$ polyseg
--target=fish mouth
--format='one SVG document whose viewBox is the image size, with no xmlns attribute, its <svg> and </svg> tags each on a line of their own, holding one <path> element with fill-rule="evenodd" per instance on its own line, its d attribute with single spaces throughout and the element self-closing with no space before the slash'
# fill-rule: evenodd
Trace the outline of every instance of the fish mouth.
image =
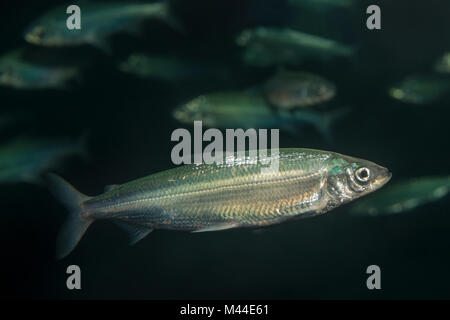
<svg viewBox="0 0 450 320">
<path fill-rule="evenodd" d="M 389 182 L 392 177 L 392 173 L 386 168 L 383 168 L 383 167 L 379 170 L 381 171 L 377 176 L 377 177 L 373 183 L 372 186 L 372 191 L 378 190 L 379 189 Z"/>
</svg>

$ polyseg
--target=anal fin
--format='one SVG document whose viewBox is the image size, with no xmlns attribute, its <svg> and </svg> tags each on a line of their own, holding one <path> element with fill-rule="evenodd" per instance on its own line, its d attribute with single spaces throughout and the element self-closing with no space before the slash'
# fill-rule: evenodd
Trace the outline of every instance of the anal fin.
<svg viewBox="0 0 450 320">
<path fill-rule="evenodd" d="M 145 226 L 132 223 L 124 222 L 116 219 L 115 223 L 121 228 L 125 231 L 126 231 L 129 237 L 129 244 L 132 245 L 136 244 L 137 242 L 141 240 L 154 230 L 150 227 Z"/>
</svg>

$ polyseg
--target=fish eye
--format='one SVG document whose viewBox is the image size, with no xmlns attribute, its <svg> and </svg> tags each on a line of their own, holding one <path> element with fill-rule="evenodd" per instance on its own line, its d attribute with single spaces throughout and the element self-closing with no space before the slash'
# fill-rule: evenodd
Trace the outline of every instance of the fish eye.
<svg viewBox="0 0 450 320">
<path fill-rule="evenodd" d="M 355 171 L 355 175 L 357 179 L 361 182 L 367 182 L 370 178 L 370 170 L 366 167 L 361 167 Z"/>
</svg>

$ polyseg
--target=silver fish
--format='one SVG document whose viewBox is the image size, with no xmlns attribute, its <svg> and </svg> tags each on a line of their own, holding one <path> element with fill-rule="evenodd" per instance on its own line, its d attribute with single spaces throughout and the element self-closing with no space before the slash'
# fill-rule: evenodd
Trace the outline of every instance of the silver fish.
<svg viewBox="0 0 450 320">
<path fill-rule="evenodd" d="M 119 69 L 123 72 L 130 73 L 145 78 L 153 78 L 171 82 L 179 80 L 187 79 L 191 80 L 200 77 L 214 77 L 220 79 L 227 79 L 229 76 L 229 69 L 216 65 L 212 65 L 198 61 L 176 57 L 153 55 L 138 53 L 136 53 L 129 56 L 126 60 L 119 64 Z"/>
<path fill-rule="evenodd" d="M 215 128 L 240 128 L 244 129 L 253 128 L 257 129 L 266 128 L 279 128 L 288 130 L 295 134 L 302 125 L 311 125 L 319 131 L 325 138 L 330 138 L 330 130 L 333 123 L 348 112 L 348 108 L 339 109 L 323 112 L 316 110 L 302 109 L 290 111 L 284 110 L 273 110 L 261 91 L 256 89 L 250 89 L 246 91 L 238 91 L 216 92 L 199 96 L 184 104 L 177 108 L 173 112 L 173 117 L 180 122 L 186 124 L 191 124 L 196 120 L 201 120 L 205 126 Z"/>
<path fill-rule="evenodd" d="M 24 36 L 26 41 L 36 45 L 56 47 L 63 46 L 75 46 L 85 44 L 89 44 L 109 51 L 109 46 L 107 40 L 109 36 L 120 31 L 124 31 L 137 32 L 139 26 L 144 20 L 151 19 L 155 19 L 164 21 L 170 24 L 175 25 L 174 21 L 169 13 L 167 2 L 151 3 L 115 2 L 102 2 L 80 4 L 82 20 L 82 26 L 80 30 L 69 30 L 66 25 L 66 20 L 68 16 L 66 13 L 67 6 L 61 6 L 54 9 L 45 14 L 30 25 L 26 31 Z"/>
<path fill-rule="evenodd" d="M 412 75 L 407 77 L 397 84 L 391 87 L 388 91 L 390 96 L 395 99 L 407 103 L 420 105 L 436 103 L 450 96 L 450 79 L 436 75 L 420 74 L 416 75 Z"/>
<path fill-rule="evenodd" d="M 243 61 L 249 65 L 264 67 L 268 66 L 289 64 L 292 65 L 298 65 L 306 59 L 315 59 L 328 60 L 334 57 L 351 57 L 354 53 L 354 48 L 337 42 L 333 40 L 328 39 L 287 28 L 274 28 L 258 27 L 258 28 L 243 30 L 236 39 L 238 45 L 244 47 Z"/>
<path fill-rule="evenodd" d="M 282 70 L 270 79 L 264 84 L 264 92 L 268 102 L 273 106 L 280 109 L 287 110 L 297 108 L 304 108 L 313 106 L 330 100 L 335 96 L 336 90 L 335 85 L 323 77 L 313 74 L 305 72 L 295 72 Z"/>
<path fill-rule="evenodd" d="M 80 71 L 78 67 L 74 66 L 53 66 L 31 62 L 24 59 L 24 54 L 23 50 L 19 49 L 8 53 L 0 57 L 0 85 L 3 86 L 19 89 L 60 89 L 67 88 L 70 81 L 77 79 L 80 75 Z"/>
<path fill-rule="evenodd" d="M 86 151 L 85 147 L 86 141 L 86 137 L 84 136 L 74 142 L 72 139 L 57 139 L 29 137 L 18 137 L 11 141 L 0 146 L 0 184 L 9 184 L 25 182 L 27 183 L 38 184 L 42 183 L 42 174 L 58 165 L 64 159 L 70 156 L 75 155 L 86 156 Z"/>
<path fill-rule="evenodd" d="M 364 199 L 352 206 L 350 212 L 356 215 L 377 216 L 395 214 L 406 212 L 425 204 L 436 201 L 446 196 L 450 191 L 450 177 L 446 176 L 442 177 L 424 177 L 409 179 L 397 182 L 390 185 L 379 192 Z"/>
<path fill-rule="evenodd" d="M 225 159 L 223 163 L 185 165 L 123 184 L 110 187 L 103 194 L 92 197 L 81 194 L 61 178 L 55 175 L 50 176 L 51 187 L 55 194 L 70 211 L 70 215 L 63 226 L 58 241 L 58 256 L 63 257 L 71 252 L 91 223 L 97 220 L 113 220 L 129 232 L 131 243 L 135 243 L 147 235 L 154 229 L 166 229 L 196 232 L 215 231 L 234 228 L 267 226 L 291 220 L 297 217 L 308 217 L 322 214 L 342 205 L 379 189 L 390 179 L 391 175 L 387 169 L 371 162 L 331 152 L 306 149 L 280 149 L 278 153 L 253 154 L 249 153 Z M 269 170 L 266 160 L 278 162 L 278 170 Z"/>
</svg>

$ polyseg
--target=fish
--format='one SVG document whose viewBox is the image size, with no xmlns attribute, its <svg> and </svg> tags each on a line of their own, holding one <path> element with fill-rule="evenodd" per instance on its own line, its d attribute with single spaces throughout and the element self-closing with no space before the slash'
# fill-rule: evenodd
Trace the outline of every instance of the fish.
<svg viewBox="0 0 450 320">
<path fill-rule="evenodd" d="M 62 160 L 74 155 L 78 155 L 86 158 L 87 154 L 86 149 L 86 136 L 84 135 L 76 140 L 67 138 L 57 138 L 59 139 L 49 138 L 20 136 L 15 138 L 10 141 L 0 145 L 0 184 L 6 184 L 27 183 L 39 185 L 43 183 L 42 174 L 54 168 L 60 164 Z"/>
<path fill-rule="evenodd" d="M 172 82 L 179 80 L 191 79 L 198 77 L 216 77 L 222 79 L 226 79 L 229 75 L 227 69 L 214 66 L 190 59 L 186 59 L 175 57 L 152 55 L 140 53 L 135 53 L 130 55 L 127 59 L 119 64 L 118 69 L 123 72 L 133 74 L 143 78 L 153 78 L 165 81 Z"/>
<path fill-rule="evenodd" d="M 49 89 L 65 89 L 69 87 L 71 82 L 80 78 L 80 69 L 76 66 L 65 66 L 47 65 L 34 62 L 27 60 L 25 56 L 25 51 L 21 49 L 17 49 L 7 53 L 0 57 L 0 86 L 8 87 L 18 89 L 36 90 Z"/>
<path fill-rule="evenodd" d="M 447 52 L 441 57 L 437 60 L 434 66 L 434 70 L 439 73 L 448 74 L 450 74 L 450 52 Z"/>
<path fill-rule="evenodd" d="M 305 33 L 289 28 L 277 28 L 257 27 L 252 29 L 245 29 L 237 36 L 236 41 L 237 45 L 244 48 L 243 57 L 243 61 L 250 66 L 265 67 L 277 65 L 298 65 L 306 59 L 317 59 L 326 61 L 336 57 L 352 57 L 356 50 L 351 46 L 345 45 L 333 40 Z"/>
<path fill-rule="evenodd" d="M 109 36 L 119 32 L 126 31 L 133 33 L 138 33 L 139 27 L 144 20 L 153 19 L 166 22 L 171 26 L 178 26 L 169 11 L 169 6 L 166 2 L 150 3 L 128 2 L 87 2 L 80 4 L 81 14 L 81 29 L 69 30 L 66 25 L 66 20 L 68 16 L 66 12 L 67 6 L 59 6 L 51 10 L 31 23 L 25 32 L 24 37 L 27 42 L 36 45 L 53 47 L 70 46 L 77 46 L 87 44 L 97 47 L 105 51 L 110 52 L 110 47 L 108 41 Z"/>
<path fill-rule="evenodd" d="M 391 97 L 402 102 L 411 104 L 422 105 L 435 103 L 447 99 L 450 94 L 450 80 L 437 75 L 421 74 L 408 76 L 398 83 L 388 89 L 388 92 Z"/>
<path fill-rule="evenodd" d="M 68 218 L 61 228 L 57 241 L 57 257 L 62 258 L 68 255 L 75 247 L 89 226 L 96 220 L 112 220 L 128 232 L 130 243 L 134 244 L 156 229 L 163 229 L 196 232 L 216 231 L 237 228 L 269 226 L 298 218 L 320 215 L 377 190 L 389 181 L 391 174 L 388 169 L 369 161 L 326 151 L 307 149 L 277 149 L 277 151 L 266 150 L 257 154 L 250 152 L 225 157 L 223 163 L 199 164 L 184 165 L 126 183 L 107 187 L 104 193 L 92 197 L 82 194 L 62 178 L 54 174 L 48 174 L 49 188 L 69 211 Z M 267 162 L 277 161 L 278 169 L 267 170 Z"/>
<path fill-rule="evenodd" d="M 264 92 L 268 102 L 274 107 L 285 110 L 290 110 L 296 108 L 304 108 L 319 104 L 330 100 L 336 95 L 336 86 L 325 78 L 317 75 L 305 72 L 296 72 L 281 70 L 264 84 Z"/>
<path fill-rule="evenodd" d="M 381 216 L 402 213 L 410 211 L 418 207 L 438 200 L 446 196 L 450 190 L 450 176 L 426 176 L 416 178 L 401 180 L 388 186 L 379 192 L 360 201 L 350 208 L 350 213 L 363 216 Z"/>
<path fill-rule="evenodd" d="M 292 111 L 282 110 L 274 110 L 266 100 L 263 94 L 255 88 L 242 91 L 231 91 L 217 92 L 201 95 L 178 107 L 172 113 L 174 118 L 178 121 L 185 124 L 192 124 L 194 120 L 201 120 L 203 125 L 207 127 L 224 129 L 231 128 L 239 128 L 246 129 L 253 128 L 257 129 L 264 128 L 283 128 L 296 134 L 299 127 L 303 125 L 313 125 L 324 137 L 329 138 L 331 125 L 339 118 L 347 112 L 347 109 L 338 109 L 331 111 L 323 112 L 315 110 L 296 110 Z"/>
</svg>

